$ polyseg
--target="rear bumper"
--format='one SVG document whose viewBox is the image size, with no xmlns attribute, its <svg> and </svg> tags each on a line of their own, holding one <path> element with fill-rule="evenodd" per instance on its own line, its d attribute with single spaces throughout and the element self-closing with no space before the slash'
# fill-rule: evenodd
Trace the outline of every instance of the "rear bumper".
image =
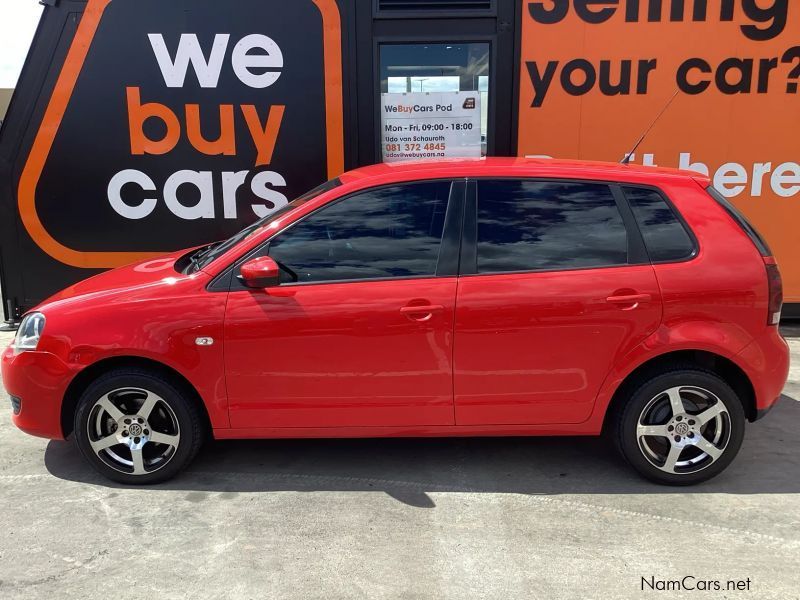
<svg viewBox="0 0 800 600">
<path fill-rule="evenodd" d="M 755 415 L 752 421 L 757 421 L 761 419 L 767 415 L 778 403 L 780 400 L 780 396 L 771 404 L 765 408 L 761 409 L 756 409 Z"/>
<path fill-rule="evenodd" d="M 751 420 L 756 420 L 764 416 L 774 405 L 779 399 L 788 378 L 790 362 L 790 351 L 788 345 L 779 332 L 777 327 L 769 327 L 766 332 L 754 340 L 737 355 L 738 363 L 744 367 L 753 385 L 755 393 L 755 409 L 754 414 L 750 415 Z"/>
<path fill-rule="evenodd" d="M 53 354 L 45 352 L 30 351 L 15 355 L 13 349 L 9 347 L 4 351 L 0 360 L 3 384 L 9 395 L 13 397 L 12 421 L 21 430 L 29 434 L 50 439 L 63 439 L 63 431 L 61 425 L 61 405 L 67 385 L 73 374 L 66 364 Z"/>
</svg>

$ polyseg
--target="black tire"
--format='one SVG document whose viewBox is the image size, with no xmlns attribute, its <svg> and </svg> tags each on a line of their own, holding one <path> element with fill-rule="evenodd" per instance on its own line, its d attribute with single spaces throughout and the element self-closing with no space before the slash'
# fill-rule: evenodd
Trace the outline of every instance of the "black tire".
<svg viewBox="0 0 800 600">
<path fill-rule="evenodd" d="M 132 485 L 144 485 L 162 482 L 174 477 L 191 462 L 199 450 L 204 438 L 204 422 L 196 405 L 177 385 L 159 374 L 138 368 L 125 368 L 107 372 L 91 383 L 79 399 L 74 419 L 74 437 L 81 454 L 97 472 L 116 482 Z M 92 444 L 103 445 L 107 439 L 109 444 L 121 439 L 125 441 L 96 451 Z M 153 403 L 146 416 L 145 402 Z M 150 440 L 148 436 L 157 437 L 165 443 Z M 139 419 L 139 410 L 145 418 Z"/>
<path fill-rule="evenodd" d="M 715 373 L 692 365 L 677 365 L 666 370 L 649 374 L 636 382 L 627 398 L 622 398 L 613 420 L 611 433 L 618 450 L 631 466 L 647 479 L 666 485 L 691 485 L 711 479 L 728 467 L 739 451 L 744 435 L 746 418 L 741 400 L 729 385 Z M 676 396 L 686 411 L 681 418 L 674 414 Z M 669 461 L 675 453 L 678 461 Z M 707 418 L 711 419 L 706 424 L 701 422 Z"/>
</svg>

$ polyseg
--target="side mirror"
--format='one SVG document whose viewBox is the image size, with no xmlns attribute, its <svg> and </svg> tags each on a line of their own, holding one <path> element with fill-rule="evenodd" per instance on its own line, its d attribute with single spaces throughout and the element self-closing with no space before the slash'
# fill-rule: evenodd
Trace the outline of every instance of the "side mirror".
<svg viewBox="0 0 800 600">
<path fill-rule="evenodd" d="M 280 282 L 280 271 L 278 265 L 273 259 L 268 256 L 262 256 L 248 261 L 240 267 L 240 278 L 247 287 L 260 289 L 277 286 Z"/>
</svg>

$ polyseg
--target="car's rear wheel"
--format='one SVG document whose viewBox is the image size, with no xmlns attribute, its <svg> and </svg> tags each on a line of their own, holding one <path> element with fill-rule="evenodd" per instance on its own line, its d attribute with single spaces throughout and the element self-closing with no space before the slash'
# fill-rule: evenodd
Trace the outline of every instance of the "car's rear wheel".
<svg viewBox="0 0 800 600">
<path fill-rule="evenodd" d="M 642 381 L 629 397 L 619 413 L 615 425 L 615 440 L 620 451 L 630 464 L 640 473 L 651 480 L 670 485 L 686 485 L 708 480 L 723 471 L 735 457 L 742 443 L 745 425 L 745 415 L 740 399 L 727 383 L 712 372 L 692 367 L 678 367 Z"/>
<path fill-rule="evenodd" d="M 127 484 L 149 484 L 164 481 L 174 476 L 194 458 L 202 442 L 202 420 L 195 404 L 185 396 L 180 388 L 162 376 L 140 369 L 125 369 L 108 372 L 89 385 L 79 401 L 75 416 L 74 431 L 77 445 L 88 462 L 101 474 L 113 480 Z"/>
</svg>

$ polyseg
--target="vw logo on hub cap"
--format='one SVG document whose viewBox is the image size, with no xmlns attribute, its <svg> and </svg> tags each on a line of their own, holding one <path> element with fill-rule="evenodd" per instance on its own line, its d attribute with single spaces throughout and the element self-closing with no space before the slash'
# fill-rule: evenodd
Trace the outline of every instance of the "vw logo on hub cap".
<svg viewBox="0 0 800 600">
<path fill-rule="evenodd" d="M 689 427 L 687 423 L 681 422 L 676 425 L 675 430 L 678 435 L 686 435 L 689 431 Z"/>
<path fill-rule="evenodd" d="M 139 436 L 141 435 L 143 430 L 142 429 L 141 425 L 140 425 L 136 423 L 132 423 L 129 427 L 129 432 L 131 436 Z"/>
</svg>

